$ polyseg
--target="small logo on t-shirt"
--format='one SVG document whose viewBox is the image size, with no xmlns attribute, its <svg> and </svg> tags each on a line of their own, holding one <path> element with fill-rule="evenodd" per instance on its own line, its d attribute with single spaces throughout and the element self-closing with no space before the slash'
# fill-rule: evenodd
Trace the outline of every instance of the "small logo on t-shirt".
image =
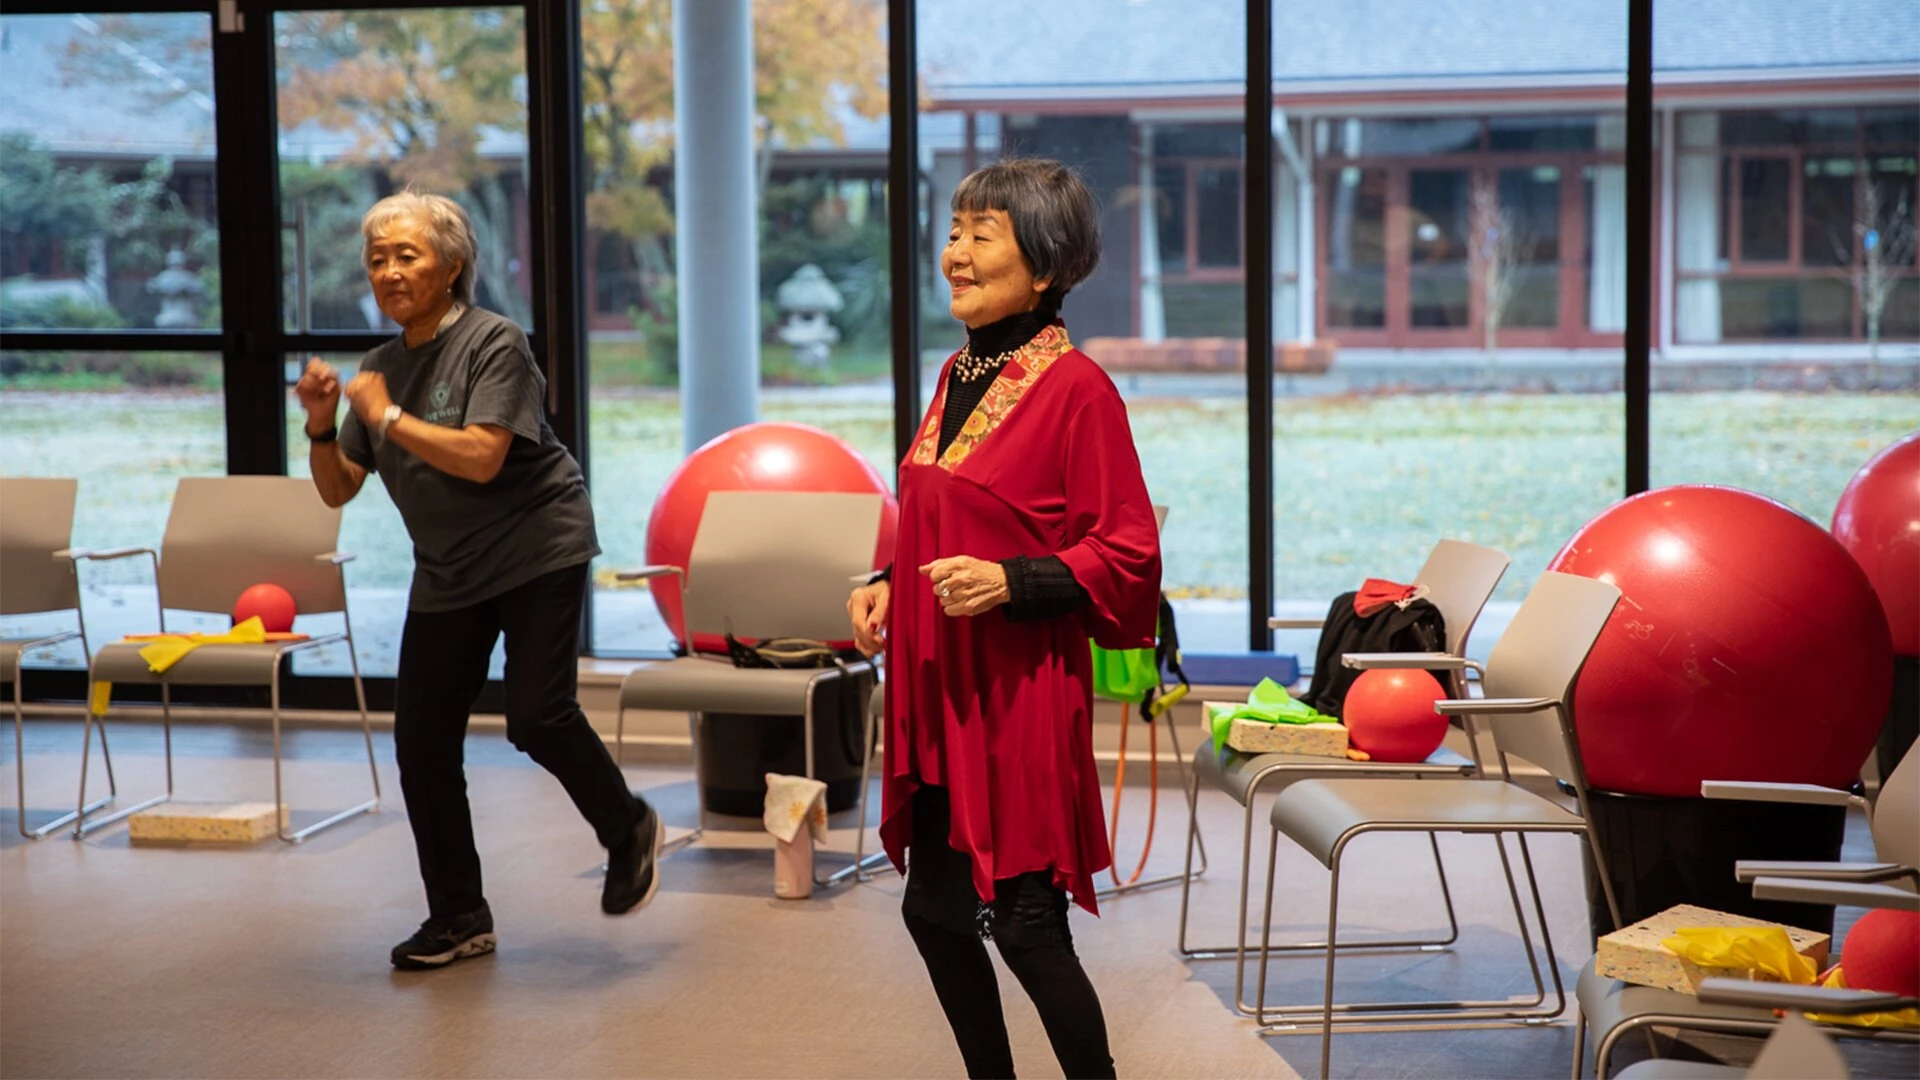
<svg viewBox="0 0 1920 1080">
<path fill-rule="evenodd" d="M 444 423 L 448 420 L 456 418 L 460 410 L 456 408 L 450 409 L 446 407 L 453 391 L 449 382 L 443 380 L 435 384 L 428 396 L 432 407 L 425 417 L 431 423 Z"/>
</svg>

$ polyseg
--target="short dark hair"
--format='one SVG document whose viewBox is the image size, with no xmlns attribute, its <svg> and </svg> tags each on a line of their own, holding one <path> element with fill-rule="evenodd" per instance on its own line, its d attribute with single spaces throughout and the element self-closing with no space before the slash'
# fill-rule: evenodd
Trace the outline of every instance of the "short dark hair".
<svg viewBox="0 0 1920 1080">
<path fill-rule="evenodd" d="M 959 183 L 950 201 L 953 213 L 998 210 L 1009 214 L 1017 244 L 1035 278 L 1050 283 L 1041 298 L 1041 306 L 1056 312 L 1067 293 L 1091 274 L 1101 257 L 1098 214 L 1092 194 L 1074 170 L 1055 160 L 1036 158 L 1007 159 L 974 171 Z"/>
</svg>

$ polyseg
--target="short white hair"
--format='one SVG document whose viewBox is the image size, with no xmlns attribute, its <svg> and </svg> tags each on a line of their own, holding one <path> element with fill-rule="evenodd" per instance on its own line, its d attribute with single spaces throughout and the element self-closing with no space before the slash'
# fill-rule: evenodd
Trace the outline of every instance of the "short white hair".
<svg viewBox="0 0 1920 1080">
<path fill-rule="evenodd" d="M 460 263 L 461 270 L 450 285 L 451 293 L 459 301 L 470 306 L 475 302 L 475 284 L 478 274 L 476 259 L 477 241 L 468 215 L 458 203 L 448 197 L 407 190 L 379 200 L 364 215 L 362 223 L 363 244 L 362 255 L 363 268 L 367 263 L 369 246 L 386 233 L 394 221 L 403 218 L 413 218 L 424 226 L 427 241 L 440 260 Z"/>
</svg>

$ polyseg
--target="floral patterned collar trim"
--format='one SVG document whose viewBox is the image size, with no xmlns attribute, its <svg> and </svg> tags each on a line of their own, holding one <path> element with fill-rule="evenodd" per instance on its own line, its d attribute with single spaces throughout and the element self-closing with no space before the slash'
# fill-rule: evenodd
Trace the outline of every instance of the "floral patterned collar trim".
<svg viewBox="0 0 1920 1080">
<path fill-rule="evenodd" d="M 965 422 L 960 432 L 936 462 L 935 457 L 947 393 L 945 380 L 927 416 L 910 461 L 917 465 L 936 465 L 953 473 L 977 446 L 1003 424 L 1031 387 L 1059 357 L 1074 348 L 1065 329 L 1057 324 L 1045 328 L 1009 359 Z"/>
</svg>

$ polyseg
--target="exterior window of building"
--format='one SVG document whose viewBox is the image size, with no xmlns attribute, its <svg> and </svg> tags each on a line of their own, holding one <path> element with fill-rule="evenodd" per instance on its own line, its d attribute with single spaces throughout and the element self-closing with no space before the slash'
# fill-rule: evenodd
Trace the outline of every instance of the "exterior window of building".
<svg viewBox="0 0 1920 1080">
<path fill-rule="evenodd" d="M 1917 270 L 1914 230 L 1916 159 L 1920 157 L 1920 107 L 1892 107 L 1686 112 L 1677 118 L 1680 136 L 1676 166 L 1675 337 L 1688 345 L 1724 341 L 1848 341 L 1913 334 Z"/>
<path fill-rule="evenodd" d="M 1322 119 L 1313 123 L 1313 148 L 1317 159 L 1320 325 L 1326 334 L 1355 347 L 1612 347 L 1624 324 L 1624 131 L 1619 114 L 1553 114 L 1532 116 Z"/>
</svg>

